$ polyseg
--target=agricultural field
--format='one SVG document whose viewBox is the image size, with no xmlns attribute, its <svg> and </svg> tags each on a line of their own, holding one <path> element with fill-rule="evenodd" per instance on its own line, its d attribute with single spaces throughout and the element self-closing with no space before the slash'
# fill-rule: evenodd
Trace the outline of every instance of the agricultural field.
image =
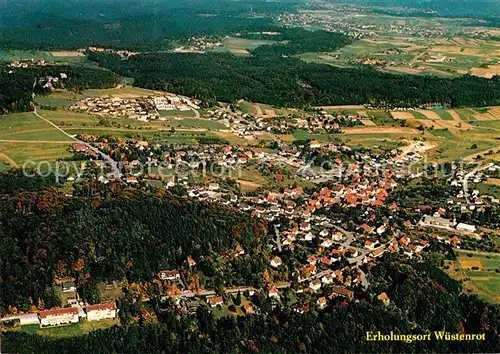
<svg viewBox="0 0 500 354">
<path fill-rule="evenodd" d="M 59 62 L 63 63 L 68 62 L 75 62 L 82 63 L 86 62 L 90 63 L 82 53 L 71 51 L 61 52 L 57 51 L 55 52 L 39 51 L 17 50 L 0 50 L 0 61 L 8 61 L 27 60 L 31 59 L 38 60 L 44 60 L 48 62 Z"/>
<path fill-rule="evenodd" d="M 356 41 L 335 51 L 329 52 L 304 53 L 296 56 L 307 62 L 323 63 L 340 67 L 354 67 L 362 64 L 371 65 L 386 72 L 442 76 L 447 77 L 468 74 L 489 78 L 500 73 L 500 42 L 487 37 L 497 35 L 494 28 L 471 26 L 468 19 L 459 19 L 409 17 L 373 14 L 358 7 L 350 10 L 314 11 L 303 11 L 300 18 L 295 21 L 286 20 L 285 25 L 291 25 L 314 29 L 335 30 L 349 28 L 356 28 L 357 32 L 362 34 L 362 39 Z M 484 36 L 478 37 L 478 32 Z"/>
<path fill-rule="evenodd" d="M 277 41 L 267 40 L 248 39 L 233 37 L 226 37 L 222 42 L 222 46 L 214 48 L 214 51 L 221 52 L 229 52 L 233 54 L 240 55 L 249 55 L 250 51 L 262 45 L 267 45 L 277 43 Z"/>
<path fill-rule="evenodd" d="M 448 129 L 434 129 L 427 136 L 431 138 L 430 135 L 434 137 L 434 141 L 438 144 L 436 149 L 430 153 L 431 158 L 440 161 L 454 160 L 460 158 L 464 158 L 468 156 L 473 155 L 485 150 L 494 149 L 500 144 L 491 137 L 488 140 L 479 138 L 479 137 L 471 132 L 467 132 L 455 133 Z"/>
<path fill-rule="evenodd" d="M 39 166 L 42 170 L 52 168 L 58 159 L 73 156 L 68 150 L 72 143 L 63 143 L 31 142 L 27 143 L 23 142 L 0 142 L 0 160 L 2 161 L 4 170 L 12 168 L 22 167 L 26 162 L 28 167 L 34 167 L 32 163 L 38 164 L 42 162 L 45 162 Z"/>
<path fill-rule="evenodd" d="M 458 260 L 453 262 L 449 262 L 448 272 L 452 278 L 463 281 L 465 292 L 475 293 L 489 301 L 495 303 L 500 303 L 500 278 L 498 275 L 500 271 L 500 255 L 491 253 L 485 253 L 463 250 L 458 251 Z"/>
<path fill-rule="evenodd" d="M 70 141 L 72 140 L 59 131 L 54 127 L 48 123 L 42 120 L 32 113 L 17 113 L 0 116 L 0 141 L 51 141 L 59 142 L 64 141 Z"/>
</svg>

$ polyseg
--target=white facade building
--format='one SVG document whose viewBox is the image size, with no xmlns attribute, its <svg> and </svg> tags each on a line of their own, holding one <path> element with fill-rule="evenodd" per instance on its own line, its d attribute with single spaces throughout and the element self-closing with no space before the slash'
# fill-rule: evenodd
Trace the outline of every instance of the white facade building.
<svg viewBox="0 0 500 354">
<path fill-rule="evenodd" d="M 39 313 L 40 321 L 40 327 L 45 327 L 54 326 L 65 325 L 73 323 L 79 323 L 78 308 L 74 307 L 70 308 L 59 308 L 48 310 L 43 311 Z"/>
<path fill-rule="evenodd" d="M 117 314 L 117 308 L 115 303 L 107 303 L 105 304 L 87 305 L 86 307 L 87 317 L 88 321 L 97 321 L 105 319 L 114 319 Z"/>
</svg>

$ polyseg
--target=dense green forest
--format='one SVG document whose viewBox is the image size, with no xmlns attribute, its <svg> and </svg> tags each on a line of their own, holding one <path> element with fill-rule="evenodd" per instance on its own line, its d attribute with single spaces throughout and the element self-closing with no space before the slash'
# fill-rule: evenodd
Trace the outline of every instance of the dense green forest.
<svg viewBox="0 0 500 354">
<path fill-rule="evenodd" d="M 349 44 L 354 41 L 347 36 L 339 33 L 330 32 L 319 30 L 315 31 L 311 31 L 300 28 L 285 28 L 272 27 L 256 32 L 247 32 L 242 34 L 241 37 L 251 39 L 268 39 L 283 42 L 270 45 L 262 45 L 252 50 L 252 55 L 268 56 L 287 55 L 294 55 L 309 52 L 330 52 Z M 280 33 L 276 35 L 266 35 L 261 32 Z"/>
<path fill-rule="evenodd" d="M 219 285 L 243 285 L 261 277 L 266 262 L 265 253 L 256 251 L 265 241 L 268 227 L 259 221 L 214 204 L 182 200 L 172 195 L 157 196 L 144 192 L 126 190 L 121 184 L 108 188 L 95 181 L 77 185 L 72 199 L 65 197 L 52 187 L 40 188 L 44 181 L 20 182 L 17 184 L 28 189 L 12 189 L 13 177 L 3 183 L 12 193 L 5 194 L 0 202 L 0 267 L 1 271 L 0 292 L 0 312 L 5 312 L 9 304 L 20 309 L 29 309 L 30 304 L 41 299 L 48 307 L 58 303 L 51 288 L 56 277 L 71 276 L 84 283 L 89 277 L 95 281 L 127 280 L 131 282 L 151 280 L 159 270 L 184 268 L 188 256 L 193 257 L 199 264 L 200 269 L 212 278 L 205 284 L 213 288 Z M 248 251 L 247 259 L 228 265 L 227 273 L 219 268 L 217 275 L 212 257 L 222 252 L 234 250 L 237 242 Z M 30 179 L 15 174 L 19 180 Z"/>
<path fill-rule="evenodd" d="M 387 255 L 373 270 L 375 295 L 380 291 L 386 291 L 392 303 L 387 307 L 367 293 L 357 302 L 348 303 L 342 298 L 333 299 L 325 310 L 300 313 L 279 306 L 271 310 L 270 300 L 264 295 L 254 295 L 253 302 L 269 312 L 253 315 L 217 318 L 204 307 L 200 307 L 195 315 L 187 316 L 171 305 L 163 305 L 155 310 L 159 322 L 144 321 L 140 313 L 140 305 L 127 293 L 121 301 L 120 319 L 124 319 L 131 314 L 139 316 L 139 323 L 93 332 L 81 337 L 68 339 L 53 339 L 47 336 L 36 336 L 25 333 L 6 333 L 3 340 L 3 349 L 7 352 L 30 353 L 52 353 L 61 352 L 84 353 L 137 352 L 194 352 L 198 353 L 269 352 L 316 352 L 320 353 L 367 352 L 421 353 L 428 352 L 498 352 L 499 347 L 500 310 L 498 306 L 488 304 L 474 296 L 460 295 L 461 285 L 452 280 L 431 261 L 421 262 L 405 260 L 396 255 Z M 364 341 L 367 331 L 402 334 L 424 334 L 435 331 L 448 331 L 452 333 L 485 333 L 485 341 L 415 341 L 410 343 L 394 341 Z"/>
<path fill-rule="evenodd" d="M 90 46 L 98 46 L 141 51 L 154 51 L 170 49 L 173 41 L 191 36 L 206 35 L 212 36 L 225 35 L 236 31 L 262 27 L 270 24 L 272 14 L 284 12 L 293 8 L 294 3 L 261 1 L 255 0 L 242 2 L 203 0 L 192 2 L 185 1 L 161 2 L 154 0 L 130 1 L 108 1 L 100 0 L 89 2 L 72 0 L 63 2 L 55 0 L 40 2 L 33 2 L 29 8 L 20 4 L 0 5 L 0 48 L 53 50 L 60 49 L 75 49 Z"/>
<path fill-rule="evenodd" d="M 211 104 L 218 100 L 233 102 L 241 98 L 285 107 L 299 107 L 315 105 L 370 104 L 384 106 L 416 106 L 426 103 L 438 102 L 450 106 L 483 106 L 500 104 L 500 77 L 495 77 L 491 80 L 470 76 L 464 76 L 456 78 L 440 78 L 432 76 L 405 75 L 384 73 L 370 68 L 343 69 L 321 64 L 310 64 L 295 58 L 283 57 L 279 55 L 243 57 L 212 53 L 204 54 L 162 53 L 137 55 L 122 61 L 119 56 L 105 53 L 91 53 L 88 57 L 101 65 L 122 75 L 135 78 L 134 85 L 145 88 L 165 90 L 199 98 Z"/>
<path fill-rule="evenodd" d="M 19 68 L 0 67 L 0 113 L 30 111 L 32 108 L 31 103 L 33 90 L 38 94 L 43 94 L 49 92 L 49 88 L 44 88 L 39 84 L 34 86 L 35 80 L 45 78 L 49 76 L 58 77 L 63 73 L 67 74 L 67 79 L 62 79 L 55 85 L 61 88 L 77 91 L 93 88 L 110 88 L 115 86 L 116 82 L 116 77 L 114 73 L 108 70 L 97 68 L 63 65 L 41 67 Z"/>
</svg>

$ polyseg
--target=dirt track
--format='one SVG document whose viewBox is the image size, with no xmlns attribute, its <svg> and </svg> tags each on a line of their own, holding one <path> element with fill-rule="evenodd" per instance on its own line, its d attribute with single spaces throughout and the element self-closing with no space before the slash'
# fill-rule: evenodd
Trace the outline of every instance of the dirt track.
<svg viewBox="0 0 500 354">
<path fill-rule="evenodd" d="M 365 127 L 359 128 L 344 128 L 343 130 L 345 135 L 354 134 L 409 134 L 418 135 L 421 133 L 417 130 L 412 128 L 400 127 Z"/>
<path fill-rule="evenodd" d="M 9 165 L 14 168 L 19 168 L 19 165 L 13 160 L 8 156 L 0 152 L 0 160 L 2 160 L 6 162 Z"/>
</svg>

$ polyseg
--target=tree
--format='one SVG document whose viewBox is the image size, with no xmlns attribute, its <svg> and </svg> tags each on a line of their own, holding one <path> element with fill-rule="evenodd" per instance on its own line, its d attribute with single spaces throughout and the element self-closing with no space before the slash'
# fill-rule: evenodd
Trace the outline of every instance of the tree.
<svg viewBox="0 0 500 354">
<path fill-rule="evenodd" d="M 237 295 L 234 301 L 234 303 L 236 306 L 240 306 L 241 304 L 241 302 L 242 300 L 240 291 L 238 291 Z"/>
</svg>

